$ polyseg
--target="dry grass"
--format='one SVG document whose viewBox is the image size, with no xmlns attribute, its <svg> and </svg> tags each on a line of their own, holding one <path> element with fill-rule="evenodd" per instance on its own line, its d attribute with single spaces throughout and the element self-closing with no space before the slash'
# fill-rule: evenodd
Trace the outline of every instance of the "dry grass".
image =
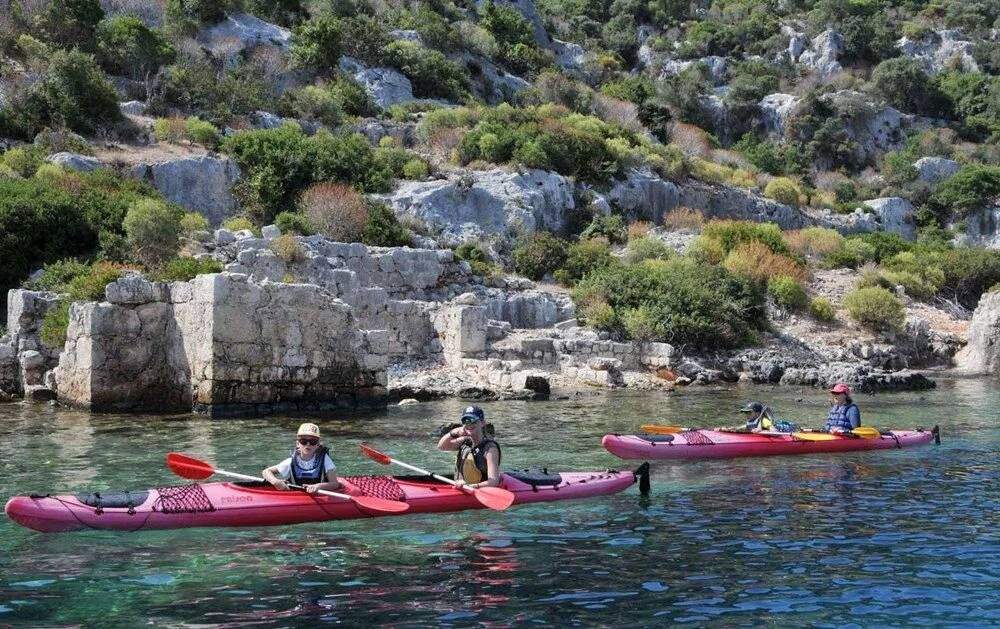
<svg viewBox="0 0 1000 629">
<path fill-rule="evenodd" d="M 641 221 L 631 223 L 628 227 L 628 240 L 644 237 L 648 235 L 652 227 L 651 222 Z"/>
<path fill-rule="evenodd" d="M 665 215 L 663 222 L 666 229 L 673 231 L 680 231 L 701 232 L 705 221 L 704 215 L 698 210 L 693 209 L 689 207 L 682 206 L 674 209 Z"/>
<path fill-rule="evenodd" d="M 787 232 L 784 239 L 794 251 L 808 257 L 815 258 L 820 258 L 837 249 L 842 245 L 844 238 L 840 233 L 833 229 L 820 227 L 811 227 L 800 230 Z"/>
<path fill-rule="evenodd" d="M 638 107 L 633 103 L 616 99 L 598 92 L 593 95 L 592 108 L 595 116 L 609 123 L 616 123 L 632 131 L 638 131 L 643 127 L 638 118 Z"/>
<path fill-rule="evenodd" d="M 805 284 L 809 279 L 809 272 L 795 260 L 789 257 L 774 253 L 765 245 L 757 241 L 751 241 L 739 245 L 732 250 L 726 258 L 722 265 L 729 271 L 747 276 L 756 281 L 765 282 L 771 277 L 785 275 Z"/>
<path fill-rule="evenodd" d="M 812 178 L 814 185 L 818 190 L 829 191 L 833 191 L 837 185 L 852 182 L 851 178 L 841 173 L 834 171 L 819 171 L 814 174 Z"/>
<path fill-rule="evenodd" d="M 290 234 L 284 234 L 274 239 L 270 244 L 272 251 L 287 264 L 293 264 L 305 260 L 305 254 L 294 235 Z"/>
<path fill-rule="evenodd" d="M 687 154 L 706 158 L 711 154 L 714 148 L 713 143 L 707 132 L 696 126 L 681 122 L 675 122 L 672 129 L 671 138 L 671 143 L 679 147 Z"/>
<path fill-rule="evenodd" d="M 176 116 L 168 118 L 159 118 L 154 123 L 154 136 L 158 142 L 168 142 L 179 143 L 183 141 L 187 138 L 187 131 L 185 119 L 181 117 Z"/>
<path fill-rule="evenodd" d="M 453 161 L 462 138 L 467 130 L 460 128 L 442 128 L 434 133 L 430 138 L 428 142 L 432 157 L 439 163 Z"/>
<path fill-rule="evenodd" d="M 368 218 L 368 211 L 363 196 L 349 186 L 332 183 L 319 183 L 308 188 L 301 196 L 299 202 L 300 209 L 318 231 L 331 240 L 343 242 L 358 242 Z"/>
<path fill-rule="evenodd" d="M 690 160 L 690 174 L 699 180 L 729 185 L 740 188 L 753 189 L 757 187 L 757 177 L 753 172 L 742 169 L 735 169 L 695 157 Z"/>
</svg>

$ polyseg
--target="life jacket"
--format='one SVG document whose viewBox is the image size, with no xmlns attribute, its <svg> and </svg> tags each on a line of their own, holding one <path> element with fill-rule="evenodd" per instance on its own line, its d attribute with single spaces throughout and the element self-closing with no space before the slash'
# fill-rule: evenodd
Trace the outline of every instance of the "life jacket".
<svg viewBox="0 0 1000 629">
<path fill-rule="evenodd" d="M 857 408 L 856 404 L 850 402 L 846 405 L 836 405 L 831 408 L 826 424 L 823 431 L 830 432 L 831 430 L 846 431 L 850 431 L 856 427 L 852 425 L 848 417 L 848 410 L 852 407 Z"/>
<path fill-rule="evenodd" d="M 768 414 L 766 409 L 756 418 L 746 422 L 746 427 L 748 431 L 761 430 L 773 430 L 773 424 L 771 419 Z"/>
<path fill-rule="evenodd" d="M 455 476 L 456 480 L 463 480 L 467 483 L 478 483 L 488 479 L 488 467 L 485 454 L 490 444 L 494 445 L 497 449 L 499 462 L 501 454 L 500 446 L 496 441 L 486 438 L 476 446 L 469 445 L 468 441 L 460 446 L 456 456 L 456 463 Z"/>
<path fill-rule="evenodd" d="M 324 446 L 319 446 L 313 458 L 317 463 L 311 468 L 307 468 L 303 467 L 296 449 L 293 449 L 291 455 L 291 483 L 297 485 L 314 484 L 328 481 L 327 474 L 325 467 L 325 460 L 329 450 Z"/>
</svg>

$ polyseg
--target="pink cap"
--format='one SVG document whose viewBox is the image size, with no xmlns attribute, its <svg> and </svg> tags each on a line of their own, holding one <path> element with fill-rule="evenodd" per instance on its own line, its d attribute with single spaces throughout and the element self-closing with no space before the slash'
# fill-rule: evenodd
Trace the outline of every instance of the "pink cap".
<svg viewBox="0 0 1000 629">
<path fill-rule="evenodd" d="M 849 394 L 850 390 L 847 384 L 841 383 L 836 383 L 830 390 L 831 393 L 838 394 Z"/>
</svg>

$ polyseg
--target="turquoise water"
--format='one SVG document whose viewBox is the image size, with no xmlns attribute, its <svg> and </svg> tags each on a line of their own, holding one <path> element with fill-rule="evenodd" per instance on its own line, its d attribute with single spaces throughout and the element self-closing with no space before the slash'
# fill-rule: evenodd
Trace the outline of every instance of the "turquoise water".
<svg viewBox="0 0 1000 629">
<path fill-rule="evenodd" d="M 0 517 L 0 625 L 166 626 L 207 625 L 274 627 L 321 623 L 453 626 L 522 624 L 632 626 L 638 625 L 981 626 L 1000 625 L 1000 391 L 989 380 L 954 380 L 931 392 L 858 397 L 866 424 L 900 428 L 941 424 L 943 444 L 907 450 L 653 465 L 651 496 L 642 498 L 635 488 L 611 497 L 514 508 L 507 512 L 477 511 L 257 529 L 195 529 L 124 534 L 92 531 L 52 535 L 34 533 Z M 162 461 L 166 451 L 184 451 L 231 470 L 254 473 L 286 456 L 299 417 L 212 421 L 198 416 L 103 416 L 21 404 L 0 406 L 0 495 L 179 485 Z M 825 414 L 825 396 L 811 389 L 746 388 L 723 390 L 689 389 L 677 394 L 594 395 L 560 401 L 485 403 L 486 415 L 497 424 L 506 466 L 577 470 L 633 467 L 600 449 L 602 433 L 631 431 L 648 420 L 708 427 L 749 397 L 763 398 L 787 417 L 803 420 Z M 402 459 L 444 470 L 451 460 L 433 449 L 437 425 L 461 411 L 457 400 L 319 420 L 342 473 L 380 473 L 386 470 L 362 456 L 353 444 L 367 439 Z"/>
</svg>

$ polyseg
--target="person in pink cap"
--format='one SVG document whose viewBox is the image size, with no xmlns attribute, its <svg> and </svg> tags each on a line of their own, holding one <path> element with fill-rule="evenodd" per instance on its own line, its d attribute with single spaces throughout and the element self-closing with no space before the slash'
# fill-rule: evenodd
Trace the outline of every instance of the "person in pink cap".
<svg viewBox="0 0 1000 629">
<path fill-rule="evenodd" d="M 861 426 L 860 410 L 850 396 L 850 390 L 847 384 L 837 383 L 830 390 L 833 400 L 833 404 L 823 431 L 833 433 L 848 432 Z"/>
</svg>

